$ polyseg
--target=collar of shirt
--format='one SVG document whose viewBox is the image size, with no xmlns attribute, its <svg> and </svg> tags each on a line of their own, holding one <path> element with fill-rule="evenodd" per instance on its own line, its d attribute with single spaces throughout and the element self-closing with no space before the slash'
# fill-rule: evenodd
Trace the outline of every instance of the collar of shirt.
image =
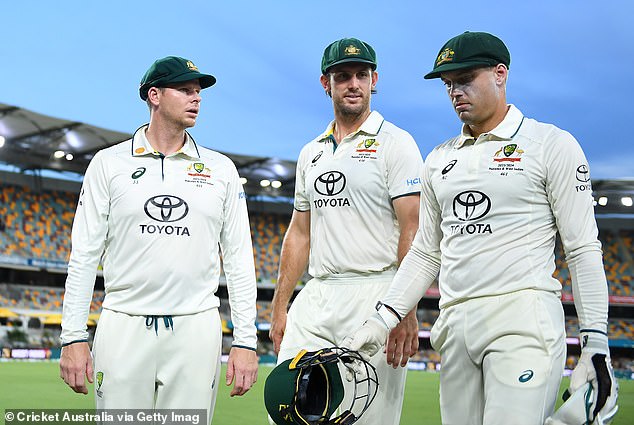
<svg viewBox="0 0 634 425">
<path fill-rule="evenodd" d="M 354 134 L 363 133 L 367 135 L 376 135 L 378 134 L 383 123 L 384 119 L 380 113 L 376 111 L 372 111 L 369 115 L 364 122 Z M 325 131 L 319 136 L 315 139 L 320 142 L 324 142 L 332 139 L 332 135 L 334 130 L 335 122 L 333 119 L 329 124 Z"/>
<path fill-rule="evenodd" d="M 481 140 L 511 140 L 517 133 L 524 119 L 524 116 L 521 111 L 512 104 L 509 104 L 509 109 L 503 121 L 491 131 L 482 134 L 479 138 Z M 465 124 L 463 124 L 461 134 L 458 141 L 455 146 L 457 150 L 467 143 L 472 144 L 476 142 L 476 139 L 470 134 L 469 127 Z"/>
<path fill-rule="evenodd" d="M 132 138 L 132 156 L 159 155 L 160 153 L 154 150 L 146 136 L 146 131 L 149 125 L 150 124 L 146 124 L 137 129 Z M 174 155 L 182 154 L 192 158 L 200 158 L 196 143 L 188 132 L 186 130 L 186 139 L 184 144 Z"/>
</svg>

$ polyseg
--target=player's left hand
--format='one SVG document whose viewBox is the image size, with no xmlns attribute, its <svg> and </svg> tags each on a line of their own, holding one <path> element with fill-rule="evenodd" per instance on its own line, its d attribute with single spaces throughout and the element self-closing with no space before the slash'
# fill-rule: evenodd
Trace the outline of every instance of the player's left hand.
<svg viewBox="0 0 634 425">
<path fill-rule="evenodd" d="M 234 386 L 230 394 L 231 398 L 236 395 L 240 396 L 245 394 L 257 380 L 258 366 L 258 360 L 256 352 L 249 349 L 237 347 L 232 347 L 230 351 L 227 367 L 226 380 L 226 385 L 230 386 L 233 382 Z"/>
<path fill-rule="evenodd" d="M 418 332 L 418 321 L 416 315 L 416 307 L 403 318 L 403 319 L 389 334 L 384 351 L 386 354 L 387 363 L 391 365 L 396 369 L 399 365 L 404 368 L 407 364 L 409 359 L 417 353 L 419 345 Z"/>
<path fill-rule="evenodd" d="M 93 384 L 93 362 L 89 346 L 87 342 L 77 342 L 63 347 L 61 351 L 60 364 L 60 376 L 69 387 L 77 393 L 88 394 L 88 388 L 86 384 L 86 379 Z"/>
</svg>

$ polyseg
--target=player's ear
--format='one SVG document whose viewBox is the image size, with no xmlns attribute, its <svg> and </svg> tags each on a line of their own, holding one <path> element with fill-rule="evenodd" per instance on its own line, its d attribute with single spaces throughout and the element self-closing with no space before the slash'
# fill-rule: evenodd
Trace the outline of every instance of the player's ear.
<svg viewBox="0 0 634 425">
<path fill-rule="evenodd" d="M 496 65 L 494 69 L 495 76 L 497 85 L 498 84 L 503 84 L 507 81 L 508 75 L 508 69 L 506 65 L 500 63 L 500 64 Z"/>
<path fill-rule="evenodd" d="M 156 105 L 159 103 L 160 93 L 160 89 L 156 87 L 152 87 L 148 89 L 148 102 L 152 104 Z"/>
<path fill-rule="evenodd" d="M 320 78 L 320 81 L 327 95 L 330 95 L 331 90 L 330 79 L 330 74 L 323 75 L 323 73 Z"/>
</svg>

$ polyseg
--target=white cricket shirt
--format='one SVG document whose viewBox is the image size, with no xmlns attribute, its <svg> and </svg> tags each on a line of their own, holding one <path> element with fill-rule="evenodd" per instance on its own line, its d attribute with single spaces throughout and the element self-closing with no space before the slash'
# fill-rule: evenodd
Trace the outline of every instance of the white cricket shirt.
<svg viewBox="0 0 634 425">
<path fill-rule="evenodd" d="M 373 111 L 356 133 L 346 136 L 338 146 L 332 136 L 334 121 L 330 123 L 326 131 L 302 148 L 297 164 L 295 199 L 295 210 L 311 212 L 309 274 L 320 278 L 335 274 L 376 272 L 396 268 L 397 264 L 397 249 L 400 231 L 392 203 L 395 198 L 420 193 L 420 180 L 423 162 L 419 149 L 410 134 L 385 120 L 378 112 Z"/>
<path fill-rule="evenodd" d="M 536 289 L 554 292 L 561 291 L 561 283 L 552 276 L 555 269 L 554 254 L 556 232 L 559 231 L 568 262 L 580 260 L 578 276 L 573 273 L 573 287 L 582 289 L 586 295 L 576 304 L 582 326 L 605 331 L 607 324 L 607 286 L 601 258 L 601 246 L 594 216 L 592 192 L 588 163 L 579 145 L 572 135 L 554 126 L 527 118 L 511 104 L 506 117 L 496 128 L 474 140 L 464 126 L 461 135 L 435 148 L 427 157 L 423 183 L 420 227 L 410 253 L 423 262 L 404 260 L 384 302 L 402 312 L 410 305 L 404 299 L 418 297 L 422 286 L 430 284 L 433 278 L 429 272 L 423 280 L 421 273 L 410 269 L 431 270 L 440 261 L 439 287 L 441 308 L 472 298 L 503 294 L 526 289 Z"/>
<path fill-rule="evenodd" d="M 215 295 L 219 283 L 220 263 L 219 248 L 222 253 L 234 327 L 234 345 L 256 348 L 256 283 L 252 247 L 245 195 L 235 165 L 225 156 L 197 145 L 189 135 L 181 150 L 166 157 L 154 151 L 145 135 L 147 125 L 137 130 L 132 139 L 98 152 L 92 160 L 86 172 L 72 229 L 72 245 L 63 311 L 62 342 L 86 338 L 86 322 L 98 264 L 103 253 L 105 291 L 104 308 L 133 315 L 177 315 L 192 314 L 219 306 L 219 300 Z"/>
</svg>

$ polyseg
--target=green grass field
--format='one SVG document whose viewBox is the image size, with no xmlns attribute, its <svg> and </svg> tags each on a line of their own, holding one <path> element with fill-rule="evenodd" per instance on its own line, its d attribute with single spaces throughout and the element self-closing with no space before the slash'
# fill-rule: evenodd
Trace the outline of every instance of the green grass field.
<svg viewBox="0 0 634 425">
<path fill-rule="evenodd" d="M 5 362 L 0 364 L 0 410 L 9 408 L 16 409 L 88 409 L 94 407 L 92 392 L 89 396 L 78 395 L 72 392 L 59 377 L 58 363 L 52 362 Z M 262 396 L 265 378 L 271 369 L 267 367 L 261 367 L 257 384 L 243 397 L 230 398 L 228 387 L 221 385 L 214 418 L 214 424 L 223 425 L 268 425 Z M 409 371 L 401 425 L 422 425 L 441 424 L 438 404 L 438 374 L 422 372 Z M 621 380 L 619 401 L 620 409 L 613 425 L 630 425 L 634 423 L 634 381 Z M 4 424 L 4 412 L 2 412 L 0 424 Z"/>
</svg>

